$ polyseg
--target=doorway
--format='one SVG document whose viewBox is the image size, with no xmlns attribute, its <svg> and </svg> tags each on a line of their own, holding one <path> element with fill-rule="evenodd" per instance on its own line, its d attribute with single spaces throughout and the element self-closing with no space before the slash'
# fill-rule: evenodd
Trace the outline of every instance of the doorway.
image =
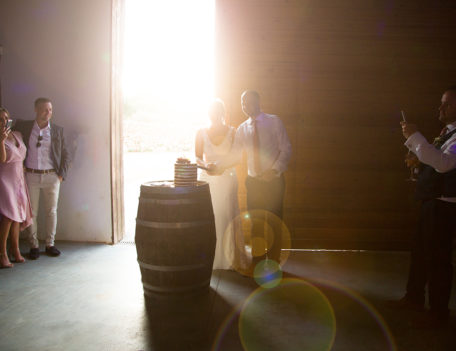
<svg viewBox="0 0 456 351">
<path fill-rule="evenodd" d="M 208 123 L 207 112 L 208 103 L 214 96 L 214 42 L 215 0 L 190 1 L 186 0 L 125 0 L 124 9 L 123 58 L 122 76 L 123 110 L 122 128 L 123 140 L 123 178 L 125 235 L 123 241 L 134 242 L 135 222 L 141 184 L 148 181 L 173 179 L 174 163 L 177 157 L 184 157 L 194 160 L 194 137 L 197 130 Z"/>
</svg>

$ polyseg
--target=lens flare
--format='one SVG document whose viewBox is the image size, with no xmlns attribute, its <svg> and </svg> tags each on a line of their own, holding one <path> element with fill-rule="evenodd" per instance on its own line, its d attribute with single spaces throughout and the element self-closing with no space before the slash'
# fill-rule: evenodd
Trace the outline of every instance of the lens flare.
<svg viewBox="0 0 456 351">
<path fill-rule="evenodd" d="M 236 307 L 232 309 L 230 313 L 224 320 L 216 333 L 214 341 L 212 345 L 211 350 L 215 351 L 217 350 L 221 350 L 221 346 L 224 338 L 227 333 L 228 330 L 232 327 L 233 323 L 238 317 L 242 308 L 242 304 L 240 304 L 236 306 Z"/>
<path fill-rule="evenodd" d="M 285 264 L 290 254 L 291 244 L 290 232 L 284 222 L 277 216 L 269 211 L 261 210 L 251 210 L 242 212 L 232 220 L 225 230 L 223 238 L 223 245 L 225 256 L 231 261 L 233 261 L 233 268 L 242 274 L 252 276 L 256 267 L 251 267 L 252 258 L 255 257 L 269 256 L 269 252 L 276 241 L 280 242 L 281 251 L 280 256 L 280 262 L 276 262 L 282 266 Z M 234 248 L 234 259 L 232 258 L 233 254 L 233 246 Z"/>
<path fill-rule="evenodd" d="M 258 263 L 254 269 L 254 273 L 253 274 L 254 278 L 258 285 L 264 288 L 268 289 L 276 287 L 281 281 L 282 277 L 282 271 L 280 265 L 276 261 L 270 260 L 263 260 Z"/>
<path fill-rule="evenodd" d="M 271 240 L 267 240 L 266 238 L 260 237 L 255 237 L 251 238 L 251 252 L 253 257 L 260 257 L 266 254 L 267 250 L 270 249 L 271 245 L 272 245 Z"/>
<path fill-rule="evenodd" d="M 397 351 L 397 347 L 393 336 L 386 322 L 373 305 L 356 292 L 335 282 L 323 280 L 317 280 L 310 282 L 294 278 L 286 278 L 281 280 L 277 286 L 269 289 L 259 287 L 242 304 L 235 307 L 224 321 L 218 331 L 211 350 L 220 350 L 225 336 L 232 333 L 239 315 L 238 330 L 243 349 L 249 351 L 274 349 L 281 350 L 330 350 L 338 347 L 338 340 L 342 343 L 350 342 L 354 350 L 363 349 L 367 347 L 365 338 L 353 338 L 353 328 L 363 327 L 365 332 L 369 331 L 369 342 L 374 343 L 377 349 Z M 336 330 L 338 324 L 338 339 L 335 339 Z M 277 323 L 281 321 L 286 321 L 286 323 Z"/>
<path fill-rule="evenodd" d="M 386 343 L 385 347 L 390 350 L 397 351 L 397 346 L 393 335 L 387 323 L 382 316 L 373 305 L 358 293 L 347 287 L 335 282 L 326 280 L 319 280 L 314 283 L 325 290 L 328 288 L 350 299 L 352 303 L 355 303 L 354 307 L 358 306 L 362 308 L 370 317 L 373 322 L 379 327 L 381 332 L 383 336 L 383 340 L 376 340 L 376 343 L 384 342 Z"/>
<path fill-rule="evenodd" d="M 330 350 L 334 342 L 336 327 L 336 321 L 333 309 L 325 295 L 316 287 L 306 282 L 296 279 L 284 279 L 277 287 L 269 289 L 258 288 L 245 302 L 239 318 L 239 334 L 244 350 L 251 351 L 274 349 L 281 350 L 289 350 L 291 345 L 293 350 Z M 283 324 L 277 323 L 278 319 L 288 322 Z"/>
</svg>

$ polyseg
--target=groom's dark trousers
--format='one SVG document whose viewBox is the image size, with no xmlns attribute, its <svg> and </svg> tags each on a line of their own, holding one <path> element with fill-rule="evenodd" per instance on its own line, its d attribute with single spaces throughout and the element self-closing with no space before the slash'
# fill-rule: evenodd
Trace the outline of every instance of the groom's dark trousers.
<svg viewBox="0 0 456 351">
<path fill-rule="evenodd" d="M 432 312 L 439 317 L 446 318 L 449 314 L 448 304 L 450 299 L 453 274 L 452 258 L 453 241 L 453 237 L 456 227 L 455 223 L 456 211 L 456 203 L 447 202 L 436 199 L 424 200 L 421 205 L 418 229 L 412 240 L 411 259 L 406 295 L 408 299 L 418 304 L 424 304 L 425 300 L 425 288 L 428 284 L 429 298 L 429 304 Z"/>
<path fill-rule="evenodd" d="M 283 175 L 270 181 L 265 181 L 249 176 L 246 179 L 247 201 L 247 208 L 252 217 L 252 242 L 259 237 L 264 238 L 267 243 L 267 252 L 258 255 L 253 257 L 253 265 L 267 257 L 279 263 L 281 250 L 282 236 L 283 201 L 285 189 L 285 180 Z"/>
</svg>

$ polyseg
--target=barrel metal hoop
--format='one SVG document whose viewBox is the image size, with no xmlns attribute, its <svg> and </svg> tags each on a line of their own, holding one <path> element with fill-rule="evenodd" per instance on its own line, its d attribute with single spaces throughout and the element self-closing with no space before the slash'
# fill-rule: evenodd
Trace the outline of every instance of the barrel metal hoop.
<svg viewBox="0 0 456 351">
<path fill-rule="evenodd" d="M 152 265 L 138 260 L 139 265 L 143 268 L 145 269 L 157 271 L 172 272 L 178 271 L 195 270 L 200 269 L 205 267 L 205 265 L 200 263 L 200 264 L 187 265 L 179 266 L 164 266 L 160 265 L 160 266 L 156 265 Z"/>
<path fill-rule="evenodd" d="M 141 194 L 157 194 L 172 195 L 202 193 L 207 193 L 209 190 L 209 183 L 202 181 L 197 181 L 195 186 L 189 187 L 175 187 L 173 179 L 168 181 L 157 181 L 147 182 L 142 184 L 140 190 Z"/>
<path fill-rule="evenodd" d="M 202 201 L 197 201 L 193 199 L 155 199 L 143 198 L 139 197 L 139 202 L 144 203 L 156 204 L 163 205 L 184 205 L 189 204 L 193 205 L 194 204 L 200 204 L 201 202 Z"/>
<path fill-rule="evenodd" d="M 169 293 L 178 292 L 182 292 L 194 290 L 207 286 L 210 284 L 210 279 L 208 279 L 201 283 L 195 284 L 190 286 L 180 287 L 171 287 L 173 286 L 164 287 L 154 286 L 144 282 L 143 283 L 144 292 L 147 293 L 146 289 L 153 292 Z"/>
<path fill-rule="evenodd" d="M 188 228 L 197 227 L 210 224 L 213 224 L 213 221 L 209 220 L 204 221 L 182 222 L 159 222 L 145 221 L 140 219 L 136 219 L 136 221 L 137 225 L 141 225 L 141 226 L 153 228 L 170 229 L 181 229 Z"/>
</svg>

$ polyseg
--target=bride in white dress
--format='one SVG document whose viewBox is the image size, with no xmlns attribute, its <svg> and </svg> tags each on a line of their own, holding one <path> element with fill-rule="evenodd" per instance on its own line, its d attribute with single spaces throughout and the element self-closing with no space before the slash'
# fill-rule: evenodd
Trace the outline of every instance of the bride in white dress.
<svg viewBox="0 0 456 351">
<path fill-rule="evenodd" d="M 215 219 L 217 241 L 213 269 L 232 269 L 239 270 L 246 266 L 245 261 L 244 242 L 239 218 L 235 217 L 239 215 L 239 207 L 237 194 L 238 188 L 237 177 L 235 168 L 225 170 L 222 174 L 212 175 L 203 170 L 200 174 L 199 179 L 209 183 Z M 197 132 L 195 146 L 195 152 L 197 164 L 201 166 L 206 167 L 208 163 L 219 161 L 228 155 L 231 149 L 236 131 L 234 127 L 228 126 L 224 122 L 225 112 L 224 104 L 221 100 L 217 99 L 209 106 L 209 115 L 211 123 L 210 127 L 202 129 Z"/>
</svg>

